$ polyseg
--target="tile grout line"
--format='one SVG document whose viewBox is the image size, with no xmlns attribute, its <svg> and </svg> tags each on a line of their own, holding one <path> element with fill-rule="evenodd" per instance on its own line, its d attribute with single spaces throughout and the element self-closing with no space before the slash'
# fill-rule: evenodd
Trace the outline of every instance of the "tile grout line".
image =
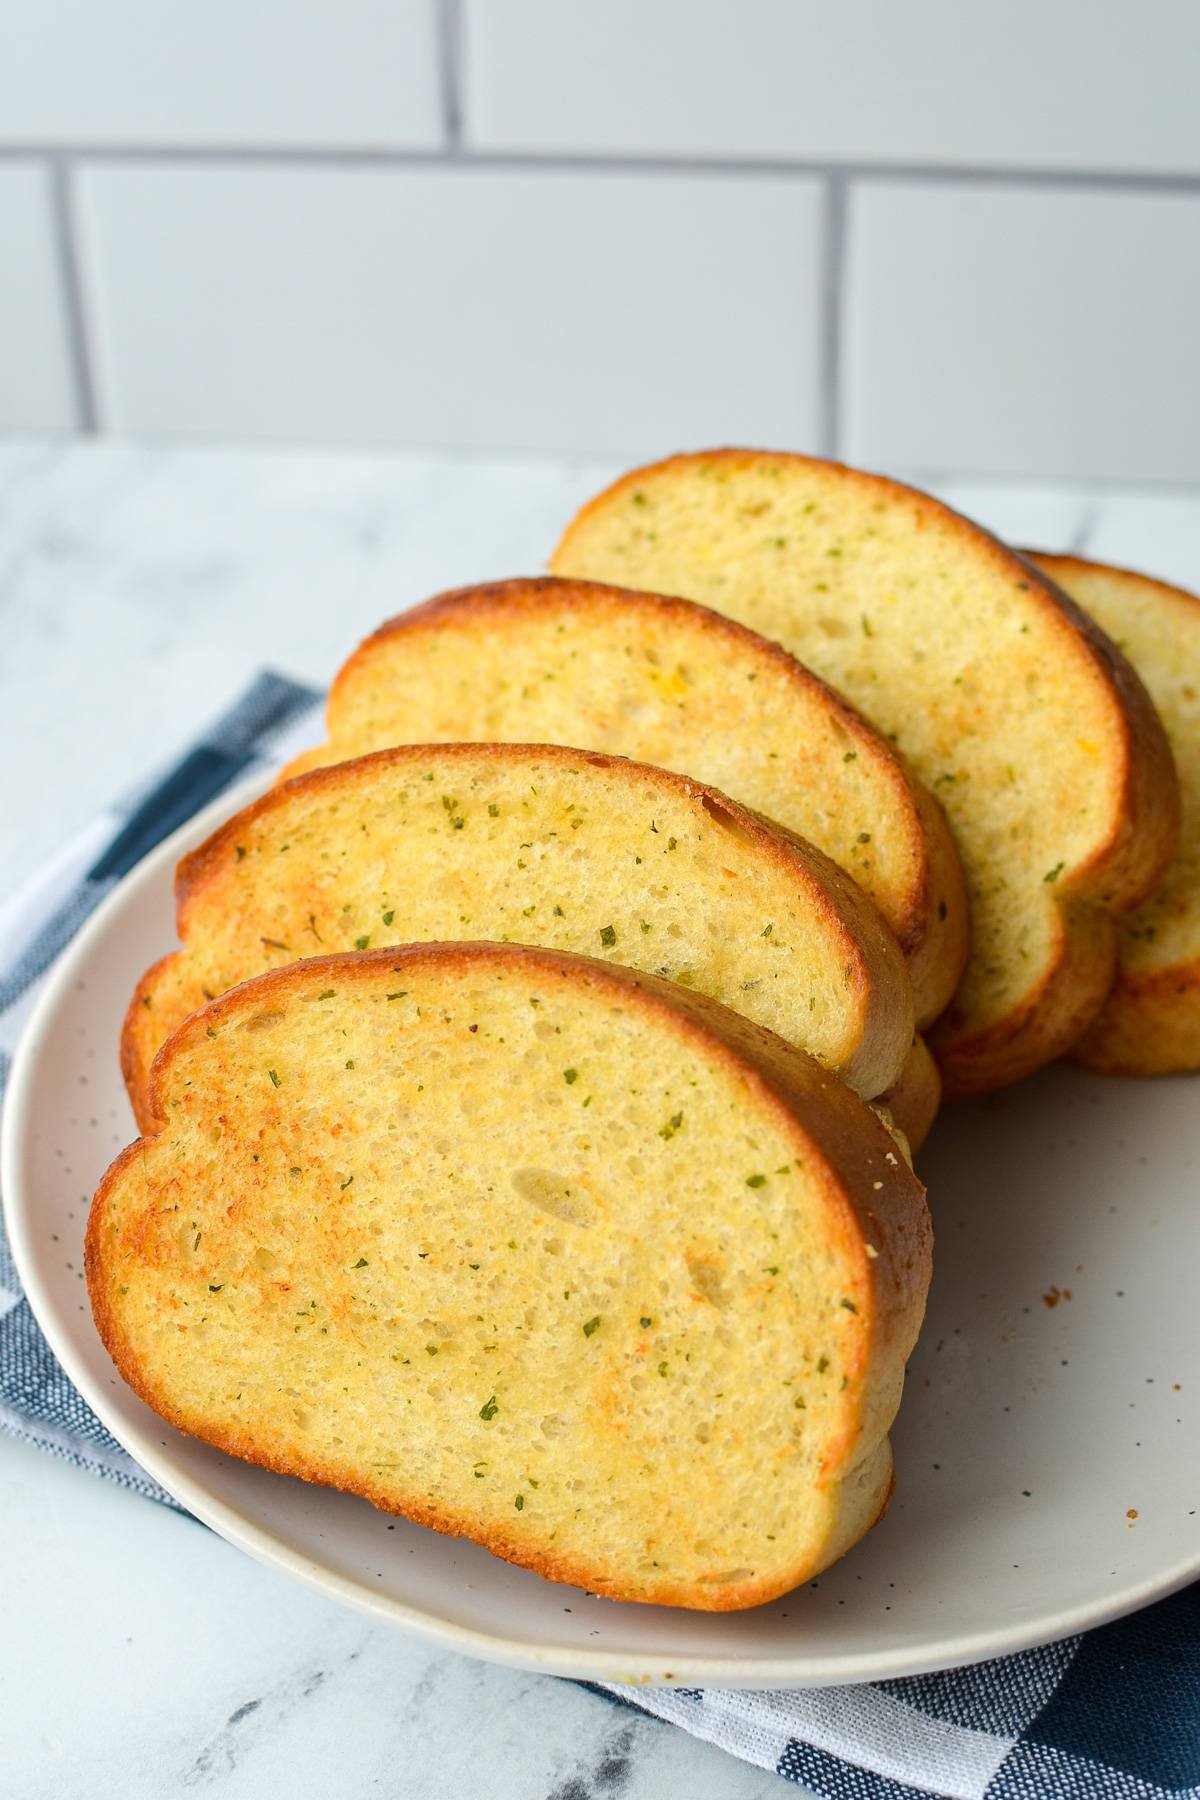
<svg viewBox="0 0 1200 1800">
<path fill-rule="evenodd" d="M 819 356 L 820 454 L 836 459 L 840 454 L 842 434 L 841 425 L 845 242 L 847 185 L 844 176 L 832 174 L 826 180 L 823 197 L 821 239 L 822 261 L 818 352 Z"/>
<path fill-rule="evenodd" d="M 524 171 L 535 170 L 605 174 L 675 174 L 699 177 L 834 178 L 890 184 L 908 182 L 944 186 L 967 184 L 1140 194 L 1200 194 L 1200 171 L 1148 173 L 954 164 L 882 163 L 842 160 L 700 157 L 638 154 L 468 150 L 458 141 L 449 149 L 237 144 L 213 145 L 14 141 L 0 145 L 0 161 L 57 158 L 98 163 L 356 167 L 363 166 Z M 450 56 L 448 29 L 443 101 L 447 130 L 461 134 L 458 52 Z M 444 0 L 448 18 L 459 19 L 459 0 Z"/>
<path fill-rule="evenodd" d="M 49 163 L 55 248 L 63 299 L 69 356 L 80 431 L 86 435 L 96 435 L 99 429 L 98 411 L 84 299 L 72 181 L 72 165 L 66 153 L 58 152 L 53 155 Z"/>
<path fill-rule="evenodd" d="M 462 46 L 463 28 L 461 0 L 439 0 L 437 16 L 438 48 L 438 67 L 442 126 L 447 148 L 453 158 L 462 148 Z"/>
</svg>

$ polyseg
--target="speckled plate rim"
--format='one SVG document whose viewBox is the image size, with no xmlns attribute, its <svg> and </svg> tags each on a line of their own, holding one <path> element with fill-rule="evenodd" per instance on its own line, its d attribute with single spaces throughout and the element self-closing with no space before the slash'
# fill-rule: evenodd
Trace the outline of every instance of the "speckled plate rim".
<svg viewBox="0 0 1200 1800">
<path fill-rule="evenodd" d="M 170 1445 L 153 1436 L 163 1425 L 152 1413 L 146 1430 L 114 1415 L 106 1390 L 77 1349 L 41 1265 L 31 1227 L 36 1198 L 24 1177 L 24 1159 L 32 1109 L 41 1078 L 43 1042 L 70 987 L 88 967 L 96 944 L 113 918 L 218 824 L 263 791 L 268 781 L 258 776 L 220 797 L 155 848 L 106 897 L 50 972 L 23 1032 L 11 1068 L 0 1125 L 0 1191 L 12 1255 L 29 1304 L 57 1360 L 93 1411 L 140 1466 L 185 1508 L 236 1548 L 330 1597 L 442 1647 L 500 1664 L 569 1678 L 636 1685 L 802 1688 L 869 1682 L 923 1674 L 1026 1650 L 1100 1626 L 1177 1591 L 1200 1576 L 1200 1550 L 1159 1572 L 1091 1602 L 991 1630 L 941 1636 L 886 1652 L 821 1656 L 722 1656 L 569 1649 L 522 1641 L 459 1625 L 424 1609 L 379 1594 L 291 1547 L 178 1466 Z"/>
</svg>

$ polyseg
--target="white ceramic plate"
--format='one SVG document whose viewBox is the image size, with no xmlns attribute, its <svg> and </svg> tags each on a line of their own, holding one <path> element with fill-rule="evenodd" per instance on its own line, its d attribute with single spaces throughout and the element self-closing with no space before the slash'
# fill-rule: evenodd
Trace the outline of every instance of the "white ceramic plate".
<svg viewBox="0 0 1200 1800">
<path fill-rule="evenodd" d="M 169 1429 L 120 1383 L 93 1328 L 81 1278 L 82 1240 L 90 1195 L 110 1157 L 134 1134 L 115 1054 L 119 1024 L 136 976 L 174 942 L 171 890 L 174 862 L 249 793 L 218 803 L 150 856 L 99 909 L 52 975 L 15 1060 L 4 1119 L 2 1181 L 12 1246 L 30 1301 L 61 1363 L 100 1417 L 154 1478 L 235 1545 L 337 1597 L 467 1653 L 566 1675 L 625 1682 L 781 1687 L 881 1679 L 989 1657 L 1066 1635 L 1138 1607 L 1200 1575 L 1200 1434 L 1194 1429 L 1200 1370 L 1195 1271 L 1200 1265 L 1200 1088 L 1187 1078 L 1139 1083 L 1105 1080 L 1062 1066 L 992 1099 L 947 1111 L 921 1160 L 936 1224 L 936 1278 L 895 1437 L 899 1491 L 884 1524 L 829 1574 L 780 1601 L 744 1614 L 706 1615 L 602 1602 L 506 1565 L 477 1548 L 389 1517 L 356 1500 L 246 1466 Z"/>
</svg>

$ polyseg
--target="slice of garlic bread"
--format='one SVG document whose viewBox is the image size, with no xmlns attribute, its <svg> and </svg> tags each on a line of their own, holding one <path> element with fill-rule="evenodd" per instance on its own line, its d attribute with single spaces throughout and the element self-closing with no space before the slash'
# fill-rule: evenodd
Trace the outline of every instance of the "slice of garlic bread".
<svg viewBox="0 0 1200 1800">
<path fill-rule="evenodd" d="M 876 731 L 837 695 L 779 648 L 729 620 L 686 601 L 546 578 L 514 580 L 448 593 L 384 625 L 349 658 L 331 687 L 328 715 L 329 743 L 292 763 L 290 773 L 397 744 L 473 739 L 584 745 L 688 774 L 805 837 L 840 865 L 870 894 L 896 936 L 908 961 L 921 1025 L 935 1018 L 952 995 L 965 962 L 968 928 L 962 872 L 941 810 Z"/>
<path fill-rule="evenodd" d="M 1075 1059 L 1102 1072 L 1149 1075 L 1200 1069 L 1200 597 L 1137 573 L 1068 556 L 1029 551 L 1028 555 L 1102 627 L 1138 670 L 1162 718 L 1178 769 L 1182 800 L 1182 829 L 1176 856 L 1160 888 L 1138 908 L 1120 919 L 1117 979 L 1097 1019 L 1073 1052 Z"/>
<path fill-rule="evenodd" d="M 656 589 L 710 604 L 782 644 L 837 687 L 886 732 L 945 806 L 967 872 L 973 947 L 962 985 L 930 1039 L 949 1092 L 981 1091 L 1007 1083 L 1069 1049 L 1096 1016 L 1113 981 L 1117 918 L 1152 893 L 1169 865 L 1178 832 L 1178 795 L 1167 741 L 1146 690 L 1113 646 L 1042 574 L 982 530 L 923 493 L 836 464 L 780 453 L 726 450 L 682 456 L 631 473 L 586 506 L 568 528 L 551 563 L 557 573 Z"/>
<path fill-rule="evenodd" d="M 546 746 L 460 744 L 400 747 L 320 770 L 276 788 L 228 822 L 180 865 L 177 879 L 178 929 L 184 948 L 149 970 L 131 1002 L 123 1037 L 123 1065 L 140 1126 L 149 1127 L 147 1076 L 154 1053 L 189 1013 L 242 980 L 312 953 L 459 937 L 528 943 L 593 954 L 697 988 L 798 1044 L 870 1099 L 896 1083 L 914 1037 L 912 987 L 898 945 L 871 901 L 835 864 L 807 843 L 688 778 L 592 751 Z M 899 1095 L 891 1101 L 900 1127 L 920 1137 L 921 1115 Z"/>
<path fill-rule="evenodd" d="M 97 1327 L 122 1377 L 169 1423 L 247 1461 L 353 1493 L 557 1579 L 620 1599 L 727 1611 L 780 1595 L 840 1557 L 879 1517 L 891 1490 L 890 1430 L 931 1273 L 924 1192 L 873 1112 L 808 1056 L 706 998 L 614 965 L 521 946 L 407 946 L 296 963 L 238 987 L 189 1020 L 161 1051 L 153 1075 L 159 1130 L 122 1153 L 100 1184 L 89 1219 L 85 1268 Z"/>
</svg>

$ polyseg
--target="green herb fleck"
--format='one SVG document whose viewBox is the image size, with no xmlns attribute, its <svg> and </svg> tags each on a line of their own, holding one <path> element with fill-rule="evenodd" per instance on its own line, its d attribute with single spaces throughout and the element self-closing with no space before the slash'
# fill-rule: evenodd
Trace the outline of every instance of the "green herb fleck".
<svg viewBox="0 0 1200 1800">
<path fill-rule="evenodd" d="M 773 929 L 773 923 L 768 923 L 763 930 L 761 934 L 763 938 L 768 938 L 772 935 Z"/>
<path fill-rule="evenodd" d="M 852 750 L 844 753 L 843 762 L 849 762 L 857 759 L 857 752 Z"/>
<path fill-rule="evenodd" d="M 1045 874 L 1043 879 L 1045 883 L 1055 883 L 1064 866 L 1064 862 L 1060 861 L 1056 866 Z"/>
<path fill-rule="evenodd" d="M 658 1365 L 657 1371 L 660 1377 L 665 1377 L 668 1372 L 668 1363 L 665 1360 Z"/>
<path fill-rule="evenodd" d="M 643 1329 L 648 1329 L 651 1327 L 652 1321 L 650 1317 L 646 1316 L 642 1316 L 639 1321 L 640 1327 Z"/>
<path fill-rule="evenodd" d="M 852 1313 L 857 1313 L 858 1309 L 855 1303 L 848 1298 L 844 1297 L 840 1301 L 841 1306 Z"/>
<path fill-rule="evenodd" d="M 390 926 L 393 922 L 395 915 L 394 909 L 389 909 L 381 914 L 382 924 L 386 927 Z"/>
<path fill-rule="evenodd" d="M 594 1334 L 599 1327 L 601 1322 L 601 1317 L 596 1315 L 584 1323 L 582 1329 L 585 1336 L 589 1337 Z"/>
<path fill-rule="evenodd" d="M 517 1511 L 523 1510 L 525 1502 L 523 1494 L 518 1493 L 515 1498 L 514 1505 Z"/>
<path fill-rule="evenodd" d="M 360 1257 L 353 1267 L 357 1269 L 368 1265 L 368 1260 L 364 1257 Z"/>
<path fill-rule="evenodd" d="M 355 940 L 354 948 L 359 951 L 366 950 L 370 945 L 370 935 L 362 935 Z"/>
<path fill-rule="evenodd" d="M 563 1078 L 567 1085 L 573 1085 L 577 1079 L 577 1070 L 572 1067 L 563 1070 Z"/>
<path fill-rule="evenodd" d="M 829 1358 L 823 1354 L 819 1359 L 817 1365 L 817 1373 L 822 1374 L 829 1368 Z"/>
<path fill-rule="evenodd" d="M 753 1189 L 759 1188 L 766 1184 L 767 1177 L 764 1173 L 758 1172 L 746 1178 L 746 1186 Z"/>
<path fill-rule="evenodd" d="M 268 1074 L 273 1086 L 278 1089 L 281 1084 L 280 1078 L 275 1069 L 269 1069 Z"/>
<path fill-rule="evenodd" d="M 491 1420 L 499 1410 L 496 1396 L 492 1395 L 480 1410 L 479 1417 L 486 1422 Z"/>
<path fill-rule="evenodd" d="M 658 1135 L 668 1141 L 679 1131 L 683 1122 L 683 1112 L 681 1111 L 670 1117 L 666 1124 L 660 1129 Z"/>
<path fill-rule="evenodd" d="M 601 928 L 599 934 L 600 942 L 607 947 L 611 947 L 616 944 L 617 935 L 615 927 L 611 924 Z"/>
</svg>

